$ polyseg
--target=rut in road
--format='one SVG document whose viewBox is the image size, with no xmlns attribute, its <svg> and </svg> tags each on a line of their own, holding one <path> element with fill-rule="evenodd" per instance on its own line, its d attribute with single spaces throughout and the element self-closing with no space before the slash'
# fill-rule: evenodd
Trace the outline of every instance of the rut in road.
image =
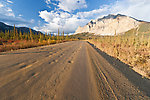
<svg viewBox="0 0 150 100">
<path fill-rule="evenodd" d="M 146 79 L 143 79 L 136 73 L 127 68 L 124 71 L 122 67 L 127 66 L 119 63 L 110 58 L 105 55 L 101 54 L 94 48 L 88 43 L 84 41 L 72 41 L 74 42 L 69 42 L 53 45 L 40 47 L 21 50 L 5 52 L 0 54 L 0 99 L 3 100 L 113 100 L 134 99 L 132 100 L 138 99 L 149 100 L 150 94 L 150 86 L 147 84 L 150 84 L 150 81 Z M 133 76 L 137 80 L 133 82 L 128 76 L 128 74 Z M 134 84 L 136 83 L 143 83 L 141 84 Z M 113 63 L 110 62 L 113 61 Z"/>
</svg>

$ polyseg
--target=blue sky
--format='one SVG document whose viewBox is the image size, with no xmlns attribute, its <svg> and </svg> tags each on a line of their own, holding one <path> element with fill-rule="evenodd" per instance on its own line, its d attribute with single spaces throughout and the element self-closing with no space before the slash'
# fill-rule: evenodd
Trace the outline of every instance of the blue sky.
<svg viewBox="0 0 150 100">
<path fill-rule="evenodd" d="M 72 33 L 76 30 L 78 26 L 82 26 L 89 22 L 92 19 L 96 19 L 109 14 L 119 14 L 117 13 L 128 15 L 126 16 L 131 16 L 141 20 L 150 21 L 150 13 L 149 15 L 150 7 L 150 0 L 0 0 L 0 21 L 10 25 L 16 24 L 16 26 L 23 26 L 30 27 L 36 30 L 38 30 L 44 32 L 57 32 L 58 28 L 62 31 L 64 30 L 66 32 Z"/>
</svg>

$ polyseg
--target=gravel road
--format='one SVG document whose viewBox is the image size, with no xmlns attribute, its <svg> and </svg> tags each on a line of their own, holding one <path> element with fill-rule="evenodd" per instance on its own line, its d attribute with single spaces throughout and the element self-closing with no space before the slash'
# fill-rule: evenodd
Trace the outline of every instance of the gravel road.
<svg viewBox="0 0 150 100">
<path fill-rule="evenodd" d="M 85 41 L 71 41 L 73 42 L 68 42 L 47 46 L 11 51 L 0 53 L 0 100 L 150 100 L 150 80 L 143 78 L 137 73 L 132 70 L 129 66 L 114 58 L 109 56 L 95 47 L 94 45 L 89 43 Z"/>
</svg>

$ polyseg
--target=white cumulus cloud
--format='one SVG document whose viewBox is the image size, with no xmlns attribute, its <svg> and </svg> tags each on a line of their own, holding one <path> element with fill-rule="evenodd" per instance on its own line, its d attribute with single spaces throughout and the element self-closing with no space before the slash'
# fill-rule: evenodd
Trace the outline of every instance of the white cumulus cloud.
<svg viewBox="0 0 150 100">
<path fill-rule="evenodd" d="M 11 8 L 6 5 L 8 4 L 4 3 L 1 3 L 0 1 L 0 14 L 2 15 L 15 17 L 15 15 Z"/>
<path fill-rule="evenodd" d="M 134 17 L 141 20 L 150 21 L 150 16 L 149 12 L 150 8 L 150 0 L 121 0 L 116 2 L 112 5 L 110 5 L 110 13 L 119 13 Z"/>
<path fill-rule="evenodd" d="M 88 20 L 84 18 L 79 18 L 79 15 L 73 14 L 72 13 L 73 11 L 77 9 L 86 8 L 87 6 L 86 1 L 84 0 L 46 0 L 47 7 L 48 5 L 49 7 L 51 3 L 54 7 L 55 5 L 55 10 L 48 12 L 47 10 L 41 11 L 40 10 L 39 15 L 46 23 L 42 26 L 38 26 L 34 27 L 34 29 L 39 30 L 45 32 L 57 32 L 58 28 L 62 31 L 64 30 L 66 32 L 73 32 L 79 25 L 83 25 L 87 23 L 90 20 Z"/>
<path fill-rule="evenodd" d="M 22 26 L 26 26 L 33 23 L 35 21 L 33 20 L 28 21 L 22 18 L 21 19 L 21 15 L 15 16 L 15 14 L 12 8 L 11 9 L 11 4 L 12 6 L 13 2 L 9 0 L 0 0 L 0 22 L 2 22 L 6 23 L 10 25 L 16 24 L 16 26 L 21 25 Z"/>
<path fill-rule="evenodd" d="M 78 17 L 83 18 L 96 18 L 100 16 L 101 15 L 102 15 L 108 11 L 109 7 L 110 6 L 105 6 L 107 5 L 100 7 L 99 9 L 95 9 L 90 11 L 84 12 L 78 12 L 77 15 Z"/>
<path fill-rule="evenodd" d="M 97 9 L 96 9 L 89 11 L 77 12 L 76 14 L 70 13 L 74 10 L 83 8 L 87 7 L 86 2 L 85 0 L 46 0 L 48 5 L 49 4 L 55 3 L 52 1 L 56 1 L 58 2 L 54 4 L 59 8 L 56 8 L 56 10 L 48 12 L 47 10 L 41 11 L 39 12 L 39 16 L 46 22 L 43 26 L 33 27 L 36 29 L 44 32 L 48 31 L 49 32 L 57 32 L 58 28 L 59 28 L 66 31 L 67 32 L 74 32 L 77 28 L 78 26 L 82 26 L 89 22 L 91 19 L 95 19 L 105 15 L 112 14 L 118 14 L 118 13 L 133 17 L 140 20 L 149 21 L 150 23 L 150 16 L 149 12 L 150 8 L 150 0 L 117 0 L 117 1 L 107 5 L 99 5 L 101 6 Z M 62 10 L 59 10 L 60 9 Z"/>
<path fill-rule="evenodd" d="M 71 12 L 77 9 L 86 8 L 87 6 L 86 1 L 84 0 L 46 0 L 47 5 L 48 4 L 52 4 L 58 7 L 58 9 L 60 9 L 66 11 Z M 59 4 L 54 3 L 53 1 L 59 2 L 57 3 Z"/>
<path fill-rule="evenodd" d="M 86 8 L 87 6 L 85 0 L 59 0 L 60 2 L 58 5 L 59 8 L 65 11 L 71 12 L 72 11 L 77 10 L 75 9 Z"/>
<path fill-rule="evenodd" d="M 59 11 L 53 11 L 49 12 L 46 10 L 39 12 L 40 15 L 39 15 L 42 19 L 46 20 L 44 21 L 47 23 L 42 26 L 36 27 L 38 26 L 34 27 L 34 29 L 39 30 L 45 32 L 57 32 L 58 28 L 59 29 L 62 31 L 64 30 L 66 32 L 73 32 L 73 30 L 74 30 L 80 25 L 83 23 L 83 25 L 89 21 L 86 19 L 79 19 L 78 16 L 65 12 Z"/>
</svg>

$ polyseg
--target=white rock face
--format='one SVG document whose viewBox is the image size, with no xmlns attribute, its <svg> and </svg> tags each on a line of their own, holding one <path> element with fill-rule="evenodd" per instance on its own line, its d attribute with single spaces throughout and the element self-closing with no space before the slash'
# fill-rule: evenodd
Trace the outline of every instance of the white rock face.
<svg viewBox="0 0 150 100">
<path fill-rule="evenodd" d="M 96 20 L 92 20 L 86 25 L 82 27 L 79 26 L 75 33 L 75 34 L 80 33 L 88 32 L 91 33 L 95 33 L 95 35 L 114 35 L 116 32 L 116 34 L 120 34 L 125 32 L 131 29 L 136 28 L 138 27 L 141 22 L 140 22 L 133 18 L 123 15 L 117 14 L 119 15 L 111 15 L 105 16 L 102 18 Z"/>
</svg>

